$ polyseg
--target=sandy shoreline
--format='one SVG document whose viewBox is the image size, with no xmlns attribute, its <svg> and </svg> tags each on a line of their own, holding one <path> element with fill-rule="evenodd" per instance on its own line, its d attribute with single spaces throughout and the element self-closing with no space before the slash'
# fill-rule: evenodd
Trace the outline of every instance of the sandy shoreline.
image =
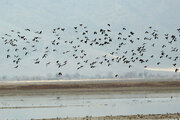
<svg viewBox="0 0 180 120">
<path fill-rule="evenodd" d="M 42 119 L 31 119 L 34 120 L 179 120 L 180 118 L 180 113 L 171 113 L 169 114 L 157 114 L 141 115 L 137 115 L 121 116 L 108 116 L 92 117 L 90 116 L 82 117 L 62 118 L 58 118 Z"/>
</svg>

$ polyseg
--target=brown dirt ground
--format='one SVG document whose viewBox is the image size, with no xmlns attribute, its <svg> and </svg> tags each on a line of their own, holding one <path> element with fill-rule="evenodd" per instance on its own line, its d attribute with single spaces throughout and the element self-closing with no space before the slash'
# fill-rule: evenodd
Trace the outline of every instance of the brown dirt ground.
<svg viewBox="0 0 180 120">
<path fill-rule="evenodd" d="M 179 120 L 180 118 L 180 113 L 173 113 L 171 114 L 156 114 L 142 115 L 138 115 L 122 116 L 109 116 L 93 117 L 89 116 L 83 117 L 65 118 L 59 118 L 43 119 L 31 119 L 34 120 Z"/>
</svg>

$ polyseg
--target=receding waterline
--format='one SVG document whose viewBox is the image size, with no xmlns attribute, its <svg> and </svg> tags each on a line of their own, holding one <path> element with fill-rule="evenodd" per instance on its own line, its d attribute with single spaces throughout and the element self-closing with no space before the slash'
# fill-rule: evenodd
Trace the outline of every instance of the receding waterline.
<svg viewBox="0 0 180 120">
<path fill-rule="evenodd" d="M 77 99 L 63 97 L 57 98 L 57 96 L 41 96 L 37 97 L 37 96 L 32 97 L 30 96 L 26 97 L 22 96 L 11 96 L 7 97 L 1 97 L 0 100 L 0 114 L 2 119 L 17 119 L 19 120 L 37 118 L 45 118 L 68 117 L 74 117 L 95 116 L 118 115 L 127 115 L 142 114 L 146 114 L 175 113 L 180 112 L 178 105 L 180 104 L 180 98 L 178 97 L 172 98 L 168 97 L 164 98 L 110 98 L 97 98 L 95 97 L 91 99 L 82 96 L 81 98 Z"/>
</svg>

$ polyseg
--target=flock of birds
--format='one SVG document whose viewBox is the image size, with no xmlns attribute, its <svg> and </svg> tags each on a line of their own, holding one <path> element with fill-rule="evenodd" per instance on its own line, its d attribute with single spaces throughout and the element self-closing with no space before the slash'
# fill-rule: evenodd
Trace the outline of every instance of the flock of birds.
<svg viewBox="0 0 180 120">
<path fill-rule="evenodd" d="M 173 67 L 175 72 L 179 72 L 178 65 L 179 55 L 179 50 L 177 46 L 173 46 L 178 44 L 177 42 L 180 35 L 180 28 L 176 30 L 179 36 L 168 34 L 163 35 L 163 42 L 162 40 L 163 45 L 158 48 L 162 48 L 161 49 L 160 53 L 152 54 L 147 53 L 147 46 L 151 46 L 151 49 L 156 49 L 156 42 L 159 38 L 158 30 L 152 29 L 154 28 L 150 26 L 144 33 L 145 37 L 137 37 L 135 32 L 127 30 L 127 28 L 122 28 L 115 36 L 112 32 L 111 25 L 107 23 L 106 29 L 99 29 L 95 31 L 89 31 L 87 26 L 82 25 L 84 24 L 80 24 L 72 28 L 73 32 L 77 37 L 70 40 L 62 40 L 62 34 L 68 29 L 59 27 L 51 30 L 50 34 L 54 35 L 53 36 L 51 41 L 50 39 L 50 44 L 42 48 L 42 46 L 36 46 L 42 41 L 42 37 L 45 31 L 34 31 L 26 28 L 23 32 L 20 32 L 15 30 L 11 30 L 9 34 L 4 34 L 1 38 L 6 46 L 6 58 L 14 63 L 14 68 L 18 69 L 21 63 L 25 56 L 30 56 L 34 53 L 39 51 L 41 48 L 42 54 L 39 54 L 39 57 L 33 59 L 33 64 L 40 64 L 43 59 L 47 59 L 47 61 L 44 65 L 48 67 L 51 63 L 56 64 L 57 68 L 61 68 L 68 64 L 68 60 L 62 61 L 58 59 L 54 61 L 48 61 L 48 55 L 52 52 L 60 52 L 63 56 L 67 55 L 71 55 L 73 59 L 77 61 L 76 66 L 77 64 L 77 70 L 83 69 L 83 67 L 87 66 L 91 69 L 95 69 L 99 65 L 104 65 L 108 67 L 114 64 L 122 63 L 127 65 L 128 68 L 133 68 L 133 63 L 137 63 L 143 64 L 144 68 L 150 67 L 148 65 L 149 61 L 156 57 L 158 60 L 154 65 L 160 65 L 163 61 L 167 59 L 171 61 Z M 104 54 L 100 56 L 96 56 L 90 60 L 87 57 L 89 53 L 82 47 L 84 45 L 91 47 L 95 47 L 110 48 L 115 50 Z M 58 47 L 64 46 L 64 44 L 68 46 L 69 50 L 64 51 L 64 50 L 59 51 Z M 28 34 L 32 33 L 34 37 L 29 38 L 23 34 L 24 32 Z M 137 42 L 141 44 L 134 48 L 133 45 Z M 57 73 L 59 76 L 63 75 L 60 69 Z M 172 53 L 170 54 L 167 53 L 165 48 L 169 48 L 167 49 Z M 118 73 L 113 76 L 118 77 Z M 123 48 L 126 48 L 125 52 Z"/>
</svg>

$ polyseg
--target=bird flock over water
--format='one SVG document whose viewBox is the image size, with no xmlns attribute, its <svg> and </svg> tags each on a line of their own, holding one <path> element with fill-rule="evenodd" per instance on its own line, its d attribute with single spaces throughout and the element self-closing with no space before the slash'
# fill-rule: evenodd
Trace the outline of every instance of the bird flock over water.
<svg viewBox="0 0 180 120">
<path fill-rule="evenodd" d="M 32 64 L 40 64 L 42 60 L 46 59 L 45 66 L 48 68 L 51 64 L 55 64 L 58 69 L 57 75 L 62 76 L 61 68 L 70 63 L 68 59 L 63 61 L 59 59 L 53 60 L 48 59 L 49 53 L 56 53 L 57 56 L 61 56 L 62 59 L 67 55 L 72 57 L 70 59 L 74 59 L 76 62 L 75 66 L 77 71 L 86 67 L 90 69 L 95 69 L 102 65 L 108 67 L 114 64 L 122 63 L 127 65 L 127 68 L 132 69 L 135 62 L 143 65 L 144 69 L 149 68 L 149 62 L 154 59 L 158 60 L 153 65 L 159 66 L 164 61 L 169 60 L 175 72 L 179 71 L 178 65 L 180 52 L 178 47 L 180 35 L 180 27 L 176 30 L 178 35 L 166 33 L 161 36 L 161 41 L 162 45 L 157 45 L 157 42 L 160 38 L 159 31 L 150 26 L 143 32 L 143 36 L 138 37 L 135 32 L 122 27 L 118 32 L 114 33 L 112 29 L 110 24 L 106 24 L 106 28 L 102 28 L 95 30 L 88 30 L 88 27 L 82 24 L 78 24 L 78 25 L 71 28 L 58 27 L 50 30 L 48 34 L 49 44 L 44 47 L 41 45 L 43 37 L 46 34 L 43 30 L 35 31 L 27 28 L 22 31 L 11 30 L 7 33 L 0 37 L 6 47 L 6 59 L 10 60 L 14 64 L 13 68 L 17 69 L 21 67 L 21 63 L 25 57 L 29 56 L 34 57 L 33 54 L 39 51 L 43 51 L 35 58 L 33 58 Z M 86 46 L 93 49 L 94 47 L 107 49 L 111 48 L 111 52 L 110 50 L 109 53 L 105 53 L 99 56 L 91 57 L 91 60 L 88 58 L 89 52 L 81 46 Z M 64 34 L 71 36 L 67 31 L 72 31 L 75 37 L 68 39 L 63 39 Z M 161 51 L 155 54 L 147 50 L 156 50 L 157 46 Z M 61 47 L 67 45 L 67 50 L 61 49 Z M 118 73 L 113 76 L 118 78 Z"/>
</svg>

